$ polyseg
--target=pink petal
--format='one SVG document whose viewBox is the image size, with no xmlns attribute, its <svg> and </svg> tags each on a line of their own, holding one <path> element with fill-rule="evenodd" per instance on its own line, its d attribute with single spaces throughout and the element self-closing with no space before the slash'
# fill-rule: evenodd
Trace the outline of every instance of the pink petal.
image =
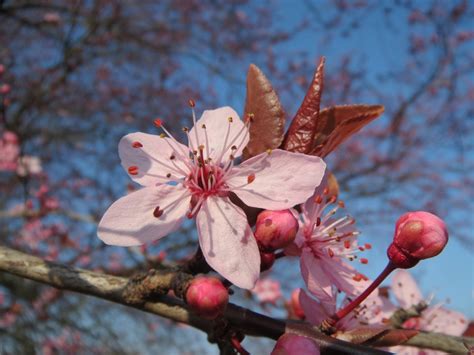
<svg viewBox="0 0 474 355">
<path fill-rule="evenodd" d="M 132 179 L 136 182 L 143 186 L 151 186 L 177 180 L 184 177 L 189 170 L 186 166 L 184 162 L 189 160 L 187 147 L 167 137 L 162 138 L 159 136 L 138 132 L 129 134 L 123 137 L 119 144 L 119 154 L 122 165 Z M 176 156 L 173 160 L 169 157 Z M 172 174 L 168 178 L 167 174 Z"/>
<path fill-rule="evenodd" d="M 204 111 L 200 119 L 196 122 L 196 126 L 191 129 L 189 133 L 190 142 L 193 149 L 197 150 L 200 145 L 204 145 L 204 152 L 206 157 L 212 157 L 210 158 L 218 164 L 219 158 L 224 162 L 229 160 L 231 154 L 235 157 L 239 157 L 249 140 L 248 128 L 244 124 L 235 111 L 230 107 L 222 107 L 217 109 Z M 231 150 L 232 146 L 236 146 L 238 150 Z M 230 117 L 233 119 L 229 122 Z M 196 140 L 196 134 L 198 139 Z"/>
<path fill-rule="evenodd" d="M 326 303 L 331 302 L 334 297 L 332 285 L 332 282 L 322 267 L 320 260 L 315 258 L 312 253 L 308 248 L 304 248 L 301 255 L 300 264 L 302 276 L 307 286 L 308 290 L 322 302 Z"/>
<path fill-rule="evenodd" d="M 247 289 L 252 289 L 255 285 L 260 273 L 260 256 L 256 241 L 249 226 L 244 212 L 239 208 L 231 203 L 228 197 L 222 197 L 210 196 L 202 205 L 196 219 L 200 243 L 201 248 L 206 260 L 211 267 L 220 274 L 234 284 L 239 287 Z"/>
<path fill-rule="evenodd" d="M 336 307 L 335 298 L 333 303 L 322 304 L 313 299 L 302 290 L 301 289 L 299 296 L 299 300 L 305 314 L 306 318 L 311 324 L 316 325 L 320 325 L 323 320 L 330 316 L 336 311 Z"/>
<path fill-rule="evenodd" d="M 141 189 L 123 197 L 113 203 L 106 212 L 99 223 L 98 230 L 98 237 L 107 244 L 122 246 L 134 246 L 139 245 L 159 239 L 176 230 L 180 225 L 189 208 L 191 197 L 187 189 L 179 185 L 175 186 L 165 185 L 161 185 L 156 187 L 149 187 Z M 162 214 L 159 216 L 154 216 L 159 213 L 155 211 L 158 206 Z"/>
<path fill-rule="evenodd" d="M 277 149 L 269 153 L 264 153 L 247 160 L 233 170 L 228 180 L 228 184 L 232 191 L 245 203 L 250 206 L 273 210 L 280 210 L 290 208 L 305 201 L 313 194 L 315 187 L 319 185 L 325 171 L 326 165 L 321 158 L 297 153 L 292 153 Z M 250 175 L 253 180 L 248 184 Z"/>
<path fill-rule="evenodd" d="M 422 295 L 415 281 L 408 271 L 402 270 L 397 270 L 392 279 L 392 289 L 393 293 L 399 304 L 401 308 L 407 309 L 408 308 L 419 303 L 422 299 Z"/>
<path fill-rule="evenodd" d="M 358 274 L 357 270 L 350 265 L 343 261 L 338 258 L 332 258 L 328 256 L 327 257 L 323 256 L 320 261 L 321 267 L 324 272 L 330 279 L 335 287 L 340 290 L 344 292 L 349 296 L 357 296 L 367 288 L 370 283 L 364 280 L 356 281 L 352 278 Z"/>
<path fill-rule="evenodd" d="M 442 333 L 454 336 L 461 336 L 467 328 L 468 324 L 467 318 L 463 314 L 459 312 L 454 311 L 439 307 L 428 307 L 422 314 L 422 330 L 427 331 L 433 332 Z"/>
<path fill-rule="evenodd" d="M 311 197 L 307 199 L 305 203 L 302 206 L 302 211 L 310 221 L 314 221 L 321 213 L 321 204 L 317 204 L 314 200 L 317 196 L 321 195 L 322 196 L 327 184 L 328 175 L 331 173 L 326 169 L 320 184 L 316 187 Z"/>
</svg>

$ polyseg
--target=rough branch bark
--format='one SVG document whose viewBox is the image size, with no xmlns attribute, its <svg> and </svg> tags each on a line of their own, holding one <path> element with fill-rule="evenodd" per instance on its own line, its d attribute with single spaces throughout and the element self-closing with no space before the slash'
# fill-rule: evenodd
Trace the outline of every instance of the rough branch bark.
<svg viewBox="0 0 474 355">
<path fill-rule="evenodd" d="M 209 334 L 213 333 L 218 324 L 200 318 L 192 314 L 183 302 L 175 298 L 164 295 L 157 295 L 152 302 L 146 302 L 139 304 L 131 304 L 123 297 L 129 279 L 80 269 L 46 261 L 6 247 L 0 246 L 0 270 L 52 286 L 56 288 L 73 291 L 93 296 L 129 306 L 179 322 L 188 324 Z M 286 322 L 265 316 L 230 303 L 224 317 L 229 325 L 248 335 L 266 337 L 275 340 L 286 331 L 302 334 L 312 337 L 321 347 L 325 354 L 384 354 L 385 352 L 372 348 L 349 343 L 329 337 L 302 323 Z M 414 346 L 425 347 L 458 353 L 465 353 L 468 346 L 474 346 L 474 339 L 455 337 L 437 334 L 420 333 L 405 343 Z"/>
</svg>

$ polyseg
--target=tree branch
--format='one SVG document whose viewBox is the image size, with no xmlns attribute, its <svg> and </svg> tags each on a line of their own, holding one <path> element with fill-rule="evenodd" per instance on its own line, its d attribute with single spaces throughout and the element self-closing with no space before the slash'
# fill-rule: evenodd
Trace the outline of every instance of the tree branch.
<svg viewBox="0 0 474 355">
<path fill-rule="evenodd" d="M 153 301 L 132 304 L 124 297 L 129 283 L 129 279 L 75 268 L 47 261 L 0 245 L 0 270 L 25 278 L 46 284 L 60 289 L 78 292 L 132 307 L 167 318 L 174 321 L 188 324 L 204 332 L 210 334 L 223 325 L 221 321 L 207 321 L 191 313 L 185 303 L 179 299 L 165 295 L 154 295 Z M 248 335 L 277 339 L 285 332 L 296 333 L 310 337 L 320 345 L 322 351 L 326 354 L 385 354 L 386 352 L 369 347 L 353 344 L 330 337 L 321 333 L 306 323 L 280 320 L 274 319 L 230 303 L 224 317 L 230 326 Z M 406 345 L 425 347 L 446 350 L 446 344 L 450 344 L 451 349 L 467 349 L 465 343 L 469 346 L 474 346 L 474 339 L 455 337 L 437 334 L 420 333 L 409 340 Z M 165 278 L 160 281 L 160 288 L 172 288 L 172 278 L 168 273 Z"/>
</svg>

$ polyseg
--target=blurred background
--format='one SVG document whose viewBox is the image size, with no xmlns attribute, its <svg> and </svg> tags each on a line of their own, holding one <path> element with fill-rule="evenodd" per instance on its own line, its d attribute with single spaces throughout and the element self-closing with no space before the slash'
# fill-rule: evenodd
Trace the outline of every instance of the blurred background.
<svg viewBox="0 0 474 355">
<path fill-rule="evenodd" d="M 152 119 L 163 117 L 168 129 L 182 138 L 181 127 L 192 125 L 187 100 L 194 97 L 197 111 L 229 105 L 243 114 L 246 72 L 250 63 L 258 65 L 272 82 L 286 110 L 289 123 L 302 101 L 319 57 L 326 56 L 326 79 L 322 105 L 360 103 L 385 105 L 385 114 L 353 137 L 328 158 L 328 165 L 337 177 L 348 212 L 356 218 L 362 242 L 374 245 L 366 254 L 370 262 L 359 270 L 374 278 L 386 263 L 385 251 L 392 238 L 394 222 L 403 211 L 425 209 L 445 218 L 452 239 L 441 256 L 421 263 L 413 271 L 425 296 L 474 318 L 473 233 L 474 101 L 474 5 L 468 1 L 381 1 L 371 0 L 297 1 L 195 0 L 125 1 L 114 0 L 16 1 L 0 0 L 0 243 L 41 257 L 79 267 L 127 276 L 163 261 L 170 263 L 189 257 L 198 245 L 193 223 L 188 223 L 171 237 L 143 248 L 106 247 L 96 236 L 97 222 L 111 203 L 135 187 L 120 166 L 116 145 L 123 135 L 136 131 L 158 133 Z M 199 331 L 105 301 L 53 289 L 2 273 L 0 277 L 0 353 L 105 353 L 130 354 L 217 353 L 217 346 L 207 343 L 206 336 Z M 251 293 L 238 291 L 231 301 L 273 316 L 286 317 L 285 302 L 294 288 L 303 286 L 297 259 L 280 260 L 266 277 L 280 282 L 282 296 L 272 304 L 263 304 Z M 248 338 L 243 345 L 255 354 L 271 350 L 272 341 Z"/>
</svg>

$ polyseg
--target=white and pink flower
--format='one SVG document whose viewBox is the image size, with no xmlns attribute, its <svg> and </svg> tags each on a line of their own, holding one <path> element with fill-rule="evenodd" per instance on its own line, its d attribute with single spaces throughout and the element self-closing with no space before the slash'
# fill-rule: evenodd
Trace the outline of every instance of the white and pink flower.
<svg viewBox="0 0 474 355">
<path fill-rule="evenodd" d="M 126 246 L 139 245 L 159 239 L 176 230 L 185 217 L 196 219 L 200 245 L 206 260 L 217 272 L 239 287 L 251 289 L 258 278 L 260 269 L 260 254 L 255 239 L 243 211 L 230 201 L 232 192 L 247 205 L 265 209 L 280 210 L 290 208 L 305 201 L 320 183 L 325 170 L 325 163 L 318 157 L 276 150 L 253 157 L 235 167 L 235 162 L 248 142 L 250 119 L 243 123 L 232 108 L 225 107 L 206 111 L 197 122 L 193 111 L 194 128 L 184 130 L 188 137 L 188 147 L 179 143 L 163 128 L 166 133 L 159 136 L 142 133 L 133 133 L 126 136 L 119 142 L 119 154 L 123 165 L 133 180 L 145 187 L 117 200 L 107 211 L 99 224 L 98 235 L 107 244 Z M 155 120 L 155 125 L 161 126 L 161 120 Z"/>
<path fill-rule="evenodd" d="M 273 280 L 269 278 L 264 278 L 258 280 L 255 286 L 251 291 L 258 298 L 259 302 L 263 304 L 270 303 L 275 305 L 278 300 L 283 297 L 282 296 L 280 282 Z"/>
<path fill-rule="evenodd" d="M 447 309 L 439 305 L 429 306 L 422 311 L 420 317 L 414 317 L 405 321 L 402 327 L 406 329 L 413 329 L 431 332 L 442 333 L 454 336 L 461 336 L 468 327 L 468 322 L 465 316 L 461 313 Z M 403 270 L 399 270 L 393 275 L 391 288 L 400 308 L 407 309 L 418 304 L 424 300 L 421 292 L 415 281 L 408 271 Z M 427 349 L 419 349 L 411 347 L 397 346 L 389 349 L 397 354 L 414 355 L 425 354 L 430 355 L 441 354 L 441 352 Z"/>
<path fill-rule="evenodd" d="M 300 220 L 300 226 L 294 244 L 284 250 L 289 255 L 299 255 L 301 272 L 309 291 L 323 302 L 332 302 L 334 287 L 350 296 L 356 296 L 366 288 L 369 284 L 366 277 L 347 262 L 358 259 L 364 265 L 369 261 L 365 258 L 358 258 L 357 254 L 366 249 L 370 249 L 371 245 L 367 243 L 363 246 L 358 245 L 357 240 L 358 232 L 354 225 L 355 220 L 347 215 L 340 218 L 333 218 L 337 211 L 345 205 L 341 201 L 337 201 L 336 196 L 331 196 L 327 187 L 327 175 L 321 184 L 310 198 L 301 207 L 302 212 L 299 216 Z"/>
<path fill-rule="evenodd" d="M 377 292 L 371 295 L 353 311 L 336 323 L 335 327 L 338 331 L 345 332 L 359 327 L 382 326 L 386 325 L 390 317 L 396 309 L 386 297 L 378 296 Z M 302 289 L 299 294 L 299 301 L 307 320 L 312 324 L 319 326 L 323 321 L 336 313 L 337 309 L 337 292 L 333 290 L 331 299 L 326 298 L 324 302 L 317 301 L 311 297 L 305 292 Z M 349 298 L 345 298 L 342 305 L 349 302 Z"/>
</svg>

